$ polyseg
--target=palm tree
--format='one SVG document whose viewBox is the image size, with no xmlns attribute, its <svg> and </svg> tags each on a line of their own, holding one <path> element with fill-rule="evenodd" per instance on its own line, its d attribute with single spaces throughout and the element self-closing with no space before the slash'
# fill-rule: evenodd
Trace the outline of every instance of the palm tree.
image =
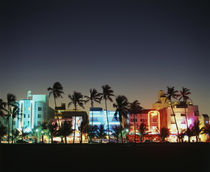
<svg viewBox="0 0 210 172">
<path fill-rule="evenodd" d="M 121 134 L 122 136 L 122 127 L 120 126 L 116 126 L 112 128 L 113 132 L 112 135 L 116 138 L 117 142 L 118 144 L 119 142 L 119 135 Z"/>
<path fill-rule="evenodd" d="M 174 87 L 167 87 L 167 93 L 165 94 L 166 98 L 167 101 L 168 99 L 172 112 L 172 113 L 174 117 L 175 124 L 177 129 L 177 136 L 179 142 L 179 136 L 178 138 L 179 134 L 179 128 L 178 127 L 176 118 L 173 107 L 172 99 L 177 99 L 179 97 L 178 92 Z"/>
<path fill-rule="evenodd" d="M 47 90 L 49 91 L 49 98 L 52 94 L 54 98 L 55 110 L 56 111 L 57 104 L 56 103 L 56 99 L 58 98 L 62 98 L 62 94 L 64 94 L 63 89 L 63 87 L 60 82 L 55 82 L 51 88 L 50 86 Z M 58 121 L 59 121 L 59 118 L 57 113 L 56 113 Z"/>
<path fill-rule="evenodd" d="M 102 93 L 98 93 L 96 89 L 94 88 L 95 89 L 90 89 L 90 95 L 88 96 L 84 96 L 85 100 L 86 98 L 85 103 L 90 102 L 91 104 L 91 108 L 92 110 L 94 106 L 94 102 L 100 103 L 102 98 Z M 92 127 L 93 125 L 93 109 L 92 111 Z"/>
<path fill-rule="evenodd" d="M 186 110 L 187 105 L 188 107 L 187 103 L 189 99 L 190 100 L 189 96 L 191 93 L 189 89 L 188 88 L 184 88 L 184 86 L 180 92 L 180 96 L 179 101 L 182 101 L 179 103 L 185 107 L 185 111 L 186 121 L 187 129 L 189 127 L 188 124 L 188 120 Z"/>
<path fill-rule="evenodd" d="M 102 143 L 102 141 L 106 136 L 106 130 L 104 129 L 104 125 L 101 125 L 97 128 L 96 133 L 96 137 L 100 139 L 100 143 Z"/>
<path fill-rule="evenodd" d="M 73 143 L 75 143 L 75 139 L 76 125 L 76 111 L 78 110 L 78 106 L 83 108 L 84 110 L 84 106 L 83 103 L 84 105 L 83 95 L 79 92 L 74 91 L 74 92 L 73 94 L 68 96 L 71 101 L 69 102 L 68 106 L 71 106 L 73 104 L 75 112 L 75 117 L 74 126 L 74 130 Z"/>
<path fill-rule="evenodd" d="M 162 128 L 161 128 L 160 132 L 160 136 L 163 143 L 165 141 L 165 137 L 166 139 L 169 135 L 169 129 L 164 127 Z"/>
<path fill-rule="evenodd" d="M 6 133 L 6 128 L 1 122 L 0 120 L 0 144 L 2 139 L 2 138 Z"/>
<path fill-rule="evenodd" d="M 141 123 L 139 128 L 139 132 L 141 136 L 140 139 L 141 137 L 140 141 L 143 142 L 144 138 L 145 133 L 146 134 L 145 130 L 146 132 L 146 125 L 143 123 Z M 136 143 L 136 139 L 135 137 L 135 141 Z"/>
<path fill-rule="evenodd" d="M 93 125 L 88 125 L 87 128 L 88 135 L 89 139 L 89 142 L 92 143 L 92 138 L 96 137 L 96 132 L 98 128 L 96 125 L 92 126 Z"/>
<path fill-rule="evenodd" d="M 49 122 L 47 127 L 48 127 L 50 133 L 51 141 L 51 145 L 53 142 L 53 138 L 56 133 L 57 127 L 57 123 L 56 122 L 54 123 L 55 122 L 51 123 L 53 122 Z"/>
<path fill-rule="evenodd" d="M 83 119 L 83 122 L 82 120 L 81 124 L 79 128 L 80 132 L 80 145 L 83 141 L 82 139 L 83 131 L 85 133 L 86 132 L 87 134 L 88 128 L 88 120 L 87 119 Z"/>
<path fill-rule="evenodd" d="M 137 100 L 133 101 L 133 102 L 129 104 L 129 114 L 132 115 L 130 114 L 134 115 L 134 125 L 135 139 L 134 140 L 136 144 L 136 114 L 140 114 L 143 108 L 141 107 L 139 102 L 137 101 L 139 100 Z"/>
<path fill-rule="evenodd" d="M 190 144 L 191 137 L 193 136 L 193 132 L 192 128 L 187 128 L 187 131 L 186 129 L 185 133 L 188 137 L 188 141 Z"/>
<path fill-rule="evenodd" d="M 14 123 L 13 125 L 14 120 L 19 113 L 19 103 L 15 102 L 13 105 L 12 112 L 12 142 L 13 144 L 14 134 L 14 128 L 13 130 Z"/>
<path fill-rule="evenodd" d="M 102 92 L 102 97 L 105 101 L 105 106 L 107 121 L 107 128 L 109 143 L 110 141 L 110 134 L 109 125 L 109 121 L 107 111 L 107 101 L 110 100 L 108 101 L 113 102 L 112 98 L 110 98 L 114 96 L 113 91 L 109 85 L 103 85 L 102 88 L 103 94 Z"/>
<path fill-rule="evenodd" d="M 200 121 L 199 120 L 195 120 L 194 123 L 193 127 L 192 128 L 194 137 L 195 135 L 196 137 L 196 142 L 200 141 L 199 140 L 199 136 L 202 131 L 202 129 L 200 129 Z"/>
<path fill-rule="evenodd" d="M 124 126 L 122 122 L 123 118 L 127 119 L 128 107 L 128 99 L 124 96 L 118 96 L 116 99 L 116 103 L 113 104 L 113 107 L 116 108 L 115 115 L 114 113 L 115 118 L 119 120 L 120 121 L 120 125 L 122 129 L 123 128 L 123 126 Z M 123 141 L 122 130 L 121 131 L 121 141 L 123 144 Z M 118 114 L 118 119 L 117 117 Z"/>
<path fill-rule="evenodd" d="M 1 99 L 0 100 L 0 116 L 3 116 L 4 117 L 6 111 L 7 113 L 6 105 L 8 104 Z"/>
<path fill-rule="evenodd" d="M 59 128 L 60 135 L 64 136 L 65 140 L 65 144 L 67 144 L 67 136 L 68 136 L 73 132 L 72 127 L 72 126 L 71 122 L 65 120 L 63 124 L 62 123 L 60 130 Z"/>
<path fill-rule="evenodd" d="M 8 109 L 7 110 L 8 114 L 7 115 L 8 129 L 8 142 L 9 144 L 10 130 L 10 121 L 9 121 L 11 116 L 13 116 L 13 108 L 15 107 L 16 110 L 16 96 L 13 94 L 8 93 L 7 96 L 7 105 Z M 12 136 L 13 134 L 13 117 L 12 119 Z M 13 136 L 12 138 L 12 144 L 13 142 Z"/>
</svg>

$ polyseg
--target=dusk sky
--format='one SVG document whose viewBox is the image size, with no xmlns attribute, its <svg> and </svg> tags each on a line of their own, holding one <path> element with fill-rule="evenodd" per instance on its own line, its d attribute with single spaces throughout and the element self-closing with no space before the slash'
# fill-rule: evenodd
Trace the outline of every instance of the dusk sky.
<svg viewBox="0 0 210 172">
<path fill-rule="evenodd" d="M 31 90 L 35 94 L 47 94 L 47 88 L 57 81 L 63 85 L 65 94 L 62 102 L 68 103 L 67 95 L 72 94 L 74 90 L 87 94 L 90 88 L 95 88 L 101 92 L 101 85 L 108 84 L 113 88 L 115 95 L 124 95 L 128 97 L 129 101 L 139 100 L 144 108 L 151 108 L 153 103 L 157 100 L 157 94 L 160 89 L 166 90 L 166 86 L 174 86 L 179 90 L 183 87 L 189 88 L 192 93 L 191 97 L 194 104 L 199 105 L 200 113 L 206 113 L 210 115 L 210 13 L 210 6 L 204 1 L 186 1 L 182 0 L 178 1 L 138 0 L 121 0 L 117 1 L 113 0 L 105 0 L 41 1 L 31 1 L 8 1 L 0 4 L 1 17 L 0 38 L 0 79 L 0 97 L 5 99 L 7 93 L 14 93 L 18 99 L 25 98 L 27 90 Z M 50 106 L 54 107 L 52 101 Z"/>
</svg>

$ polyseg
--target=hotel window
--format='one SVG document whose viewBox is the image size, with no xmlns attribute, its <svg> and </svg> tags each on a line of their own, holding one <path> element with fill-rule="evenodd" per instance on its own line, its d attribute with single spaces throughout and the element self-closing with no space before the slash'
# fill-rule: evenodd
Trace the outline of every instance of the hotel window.
<svg viewBox="0 0 210 172">
<path fill-rule="evenodd" d="M 28 118 L 30 118 L 30 115 L 28 113 Z"/>
<path fill-rule="evenodd" d="M 38 118 L 41 118 L 41 114 L 38 114 Z"/>
<path fill-rule="evenodd" d="M 40 107 L 38 107 L 38 111 L 42 111 L 42 108 Z"/>
<path fill-rule="evenodd" d="M 24 114 L 24 118 L 26 118 L 26 114 Z"/>
</svg>

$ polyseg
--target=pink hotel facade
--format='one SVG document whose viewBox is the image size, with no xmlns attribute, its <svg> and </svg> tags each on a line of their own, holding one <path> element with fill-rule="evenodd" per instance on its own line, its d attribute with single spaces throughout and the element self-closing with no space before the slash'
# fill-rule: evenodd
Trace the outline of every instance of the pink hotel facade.
<svg viewBox="0 0 210 172">
<path fill-rule="evenodd" d="M 138 129 L 142 123 L 146 124 L 148 134 L 151 135 L 155 135 L 159 134 L 161 128 L 165 127 L 169 129 L 170 133 L 170 136 L 168 137 L 168 141 L 172 142 L 176 142 L 177 138 L 176 136 L 177 132 L 176 125 L 174 119 L 174 118 L 171 107 L 170 107 L 168 102 L 164 96 L 163 97 L 164 93 L 161 89 L 161 91 L 159 91 L 158 101 L 157 102 L 153 104 L 153 108 L 151 109 L 147 109 L 143 110 L 141 114 L 136 114 L 135 116 L 131 114 L 130 113 L 129 118 L 130 134 L 135 133 L 135 129 L 136 129 L 136 133 L 139 133 Z M 188 104 L 188 105 L 189 106 L 185 107 L 179 105 L 175 102 L 173 102 L 173 107 L 179 129 L 179 133 L 180 132 L 186 129 L 187 129 L 187 124 L 190 128 L 193 125 L 195 120 L 199 120 L 201 124 L 200 127 L 201 127 L 208 123 L 210 121 L 205 121 L 202 115 L 199 114 L 199 110 L 197 105 Z M 201 141 L 205 141 L 206 139 L 204 135 L 200 135 L 200 139 Z M 187 136 L 184 136 L 184 141 L 188 140 Z M 195 137 L 191 137 L 191 141 L 195 141 Z M 187 119 L 186 117 L 187 114 Z M 135 123 L 135 128 L 134 126 Z"/>
</svg>

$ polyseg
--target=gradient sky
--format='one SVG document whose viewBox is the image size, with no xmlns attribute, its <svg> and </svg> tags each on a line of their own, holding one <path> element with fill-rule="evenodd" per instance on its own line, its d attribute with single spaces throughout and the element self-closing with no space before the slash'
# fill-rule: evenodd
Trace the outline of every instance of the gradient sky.
<svg viewBox="0 0 210 172">
<path fill-rule="evenodd" d="M 30 90 L 35 94 L 47 94 L 47 88 L 57 81 L 59 81 L 63 84 L 65 94 L 62 102 L 68 102 L 67 95 L 72 93 L 75 90 L 87 95 L 90 88 L 95 88 L 101 91 L 101 86 L 108 83 L 113 89 L 116 95 L 126 95 L 130 101 L 138 99 L 143 107 L 147 108 L 151 108 L 153 103 L 157 100 L 157 94 L 160 89 L 166 90 L 166 86 L 175 86 L 179 91 L 183 86 L 191 89 L 192 95 L 193 103 L 199 105 L 201 113 L 208 113 L 210 116 L 210 58 L 210 6 L 204 1 L 170 1 L 146 0 L 142 1 L 138 0 L 121 0 L 117 1 L 113 0 L 102 0 L 46 1 L 15 1 L 1 2 L 0 7 L 1 20 L 0 37 L 0 97 L 5 98 L 7 93 L 15 93 L 18 99 L 26 97 L 26 91 Z"/>
</svg>

